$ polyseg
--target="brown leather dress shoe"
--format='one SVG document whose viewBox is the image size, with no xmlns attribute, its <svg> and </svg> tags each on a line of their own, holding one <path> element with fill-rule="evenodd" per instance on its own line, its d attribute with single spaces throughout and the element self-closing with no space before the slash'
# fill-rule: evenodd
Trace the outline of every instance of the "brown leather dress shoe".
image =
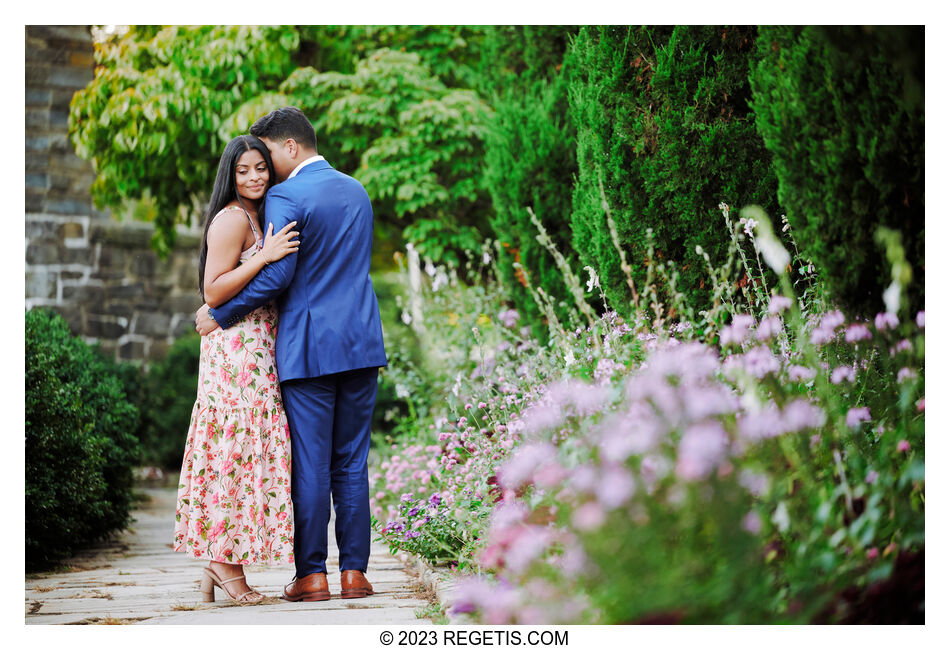
<svg viewBox="0 0 950 650">
<path fill-rule="evenodd" d="M 344 570 L 341 574 L 341 597 L 345 599 L 366 597 L 375 593 L 372 586 L 366 578 L 363 572 L 358 570 Z"/>
<path fill-rule="evenodd" d="M 288 601 L 293 602 L 303 601 L 307 602 L 329 600 L 331 596 L 329 591 L 326 572 L 311 573 L 303 578 L 297 578 L 283 589 L 283 598 Z"/>
</svg>

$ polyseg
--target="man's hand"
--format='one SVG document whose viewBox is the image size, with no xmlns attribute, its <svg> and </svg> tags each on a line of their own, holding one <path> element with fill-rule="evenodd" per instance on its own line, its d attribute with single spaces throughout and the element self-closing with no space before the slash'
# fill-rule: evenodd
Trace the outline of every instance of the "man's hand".
<svg viewBox="0 0 950 650">
<path fill-rule="evenodd" d="M 219 328 L 218 324 L 209 314 L 210 307 L 206 304 L 203 304 L 196 313 L 196 329 L 201 336 L 205 336 Z"/>
</svg>

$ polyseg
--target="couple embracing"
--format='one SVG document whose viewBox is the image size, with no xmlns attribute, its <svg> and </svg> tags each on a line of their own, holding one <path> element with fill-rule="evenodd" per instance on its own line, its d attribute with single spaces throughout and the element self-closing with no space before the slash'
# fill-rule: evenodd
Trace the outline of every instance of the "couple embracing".
<svg viewBox="0 0 950 650">
<path fill-rule="evenodd" d="M 311 121 L 297 108 L 284 107 L 256 120 L 248 135 L 232 139 L 222 155 L 208 211 L 199 264 L 199 285 L 206 304 L 197 312 L 196 329 L 202 334 L 198 392 L 186 444 L 178 495 L 174 549 L 208 561 L 200 586 L 206 601 L 213 601 L 215 585 L 238 602 L 258 602 L 264 597 L 246 584 L 243 565 L 295 563 L 296 575 L 282 595 L 289 601 L 330 599 L 326 567 L 331 499 L 335 513 L 342 598 L 364 597 L 375 593 L 365 576 L 370 550 L 370 519 L 367 462 L 379 367 L 386 366 L 378 304 L 369 274 L 374 218 L 368 194 L 358 181 L 332 168 L 318 153 Z"/>
</svg>

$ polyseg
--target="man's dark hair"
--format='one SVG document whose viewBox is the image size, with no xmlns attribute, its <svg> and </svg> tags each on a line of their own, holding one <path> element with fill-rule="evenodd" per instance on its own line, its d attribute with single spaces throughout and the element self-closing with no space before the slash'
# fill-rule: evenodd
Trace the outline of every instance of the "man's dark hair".
<svg viewBox="0 0 950 650">
<path fill-rule="evenodd" d="M 282 107 L 271 112 L 257 120 L 250 128 L 250 133 L 259 138 L 266 138 L 275 142 L 282 142 L 288 139 L 293 139 L 301 145 L 309 147 L 316 151 L 317 145 L 315 133 L 312 124 L 302 111 L 295 107 Z"/>
</svg>

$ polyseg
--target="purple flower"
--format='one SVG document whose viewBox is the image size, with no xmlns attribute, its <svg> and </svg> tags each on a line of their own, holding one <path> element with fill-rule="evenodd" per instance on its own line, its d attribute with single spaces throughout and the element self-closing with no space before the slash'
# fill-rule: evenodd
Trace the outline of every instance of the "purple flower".
<svg viewBox="0 0 950 650">
<path fill-rule="evenodd" d="M 728 438 L 721 424 L 717 422 L 706 422 L 693 425 L 686 429 L 679 444 L 675 469 L 677 476 L 684 480 L 690 481 L 703 479 L 725 458 L 728 442 Z"/>
<path fill-rule="evenodd" d="M 777 314 L 789 308 L 792 304 L 792 299 L 779 295 L 773 295 L 770 300 L 768 311 L 771 314 Z"/>
<path fill-rule="evenodd" d="M 498 314 L 498 318 L 506 328 L 513 328 L 520 317 L 518 312 L 512 309 L 502 311 Z"/>
<path fill-rule="evenodd" d="M 897 375 L 897 382 L 901 383 L 905 381 L 914 381 L 917 377 L 917 373 L 912 369 L 904 367 L 900 369 Z"/>
<path fill-rule="evenodd" d="M 853 428 L 857 426 L 862 422 L 871 420 L 870 412 L 868 407 L 855 407 L 848 410 L 846 417 L 846 423 L 848 427 Z"/>
<path fill-rule="evenodd" d="M 897 445 L 897 451 L 902 453 L 910 450 L 910 443 L 906 439 L 902 439 Z"/>
<path fill-rule="evenodd" d="M 623 505 L 634 493 L 635 484 L 629 472 L 621 465 L 611 465 L 605 471 L 596 489 L 596 494 L 599 501 L 606 509 L 611 510 Z"/>
<path fill-rule="evenodd" d="M 407 511 L 406 516 L 408 517 L 412 517 L 419 513 L 420 509 L 416 506 L 414 506 Z"/>
<path fill-rule="evenodd" d="M 906 351 L 910 351 L 912 348 L 910 341 L 907 339 L 901 339 L 896 346 L 896 352 Z"/>
<path fill-rule="evenodd" d="M 779 360 L 771 351 L 768 347 L 763 345 L 751 349 L 743 356 L 743 360 L 746 371 L 754 377 L 760 379 L 771 373 L 778 373 L 781 367 Z"/>
<path fill-rule="evenodd" d="M 438 506 L 441 502 L 442 499 L 440 494 L 435 493 L 430 496 L 428 503 L 434 506 Z"/>
<path fill-rule="evenodd" d="M 865 482 L 869 484 L 873 484 L 877 479 L 879 475 L 876 471 L 870 470 L 866 476 Z"/>
<path fill-rule="evenodd" d="M 833 331 L 838 327 L 844 324 L 845 319 L 842 313 L 838 310 L 834 310 L 824 314 L 821 320 L 819 327 L 825 329 Z"/>
<path fill-rule="evenodd" d="M 788 376 L 791 381 L 805 381 L 813 379 L 816 374 L 816 370 L 804 366 L 796 365 L 792 365 L 788 367 Z"/>
<path fill-rule="evenodd" d="M 556 449 L 551 443 L 535 443 L 524 445 L 518 449 L 504 465 L 498 470 L 498 481 L 503 488 L 516 489 L 527 482 L 537 468 L 545 464 L 555 461 L 556 457 Z"/>
<path fill-rule="evenodd" d="M 853 382 L 855 378 L 855 372 L 852 366 L 838 366 L 831 372 L 831 382 L 836 385 L 841 383 L 844 381 Z"/>
<path fill-rule="evenodd" d="M 782 411 L 782 420 L 785 431 L 791 433 L 801 431 L 805 429 L 822 427 L 826 420 L 826 415 L 823 409 L 811 403 L 804 399 L 798 399 L 788 403 Z"/>
<path fill-rule="evenodd" d="M 852 324 L 845 329 L 845 340 L 848 342 L 856 342 L 862 340 L 867 340 L 871 338 L 871 333 L 865 324 Z"/>
<path fill-rule="evenodd" d="M 743 519 L 742 524 L 742 528 L 753 535 L 758 535 L 762 529 L 762 521 L 758 514 L 754 511 L 750 511 Z"/>
<path fill-rule="evenodd" d="M 754 324 L 754 318 L 747 314 L 737 314 L 733 316 L 731 325 L 723 328 L 720 332 L 720 345 L 726 345 L 732 343 L 740 344 L 748 338 L 750 329 Z"/>
<path fill-rule="evenodd" d="M 413 500 L 414 499 L 414 495 L 410 492 L 411 493 L 403 493 L 401 496 L 401 501 L 404 502 L 408 502 Z"/>
<path fill-rule="evenodd" d="M 578 529 L 584 531 L 590 531 L 600 527 L 606 520 L 606 514 L 602 506 L 596 502 L 588 502 L 583 505 L 574 512 L 572 516 L 572 523 Z"/>
<path fill-rule="evenodd" d="M 925 328 L 925 311 L 919 311 L 916 316 L 916 323 L 919 328 Z"/>
<path fill-rule="evenodd" d="M 899 322 L 895 314 L 887 312 L 877 314 L 874 321 L 876 329 L 883 331 L 889 329 L 895 328 L 898 326 Z"/>
<path fill-rule="evenodd" d="M 762 319 L 756 332 L 756 338 L 761 341 L 767 340 L 782 332 L 782 321 L 778 317 L 773 316 Z"/>
</svg>

